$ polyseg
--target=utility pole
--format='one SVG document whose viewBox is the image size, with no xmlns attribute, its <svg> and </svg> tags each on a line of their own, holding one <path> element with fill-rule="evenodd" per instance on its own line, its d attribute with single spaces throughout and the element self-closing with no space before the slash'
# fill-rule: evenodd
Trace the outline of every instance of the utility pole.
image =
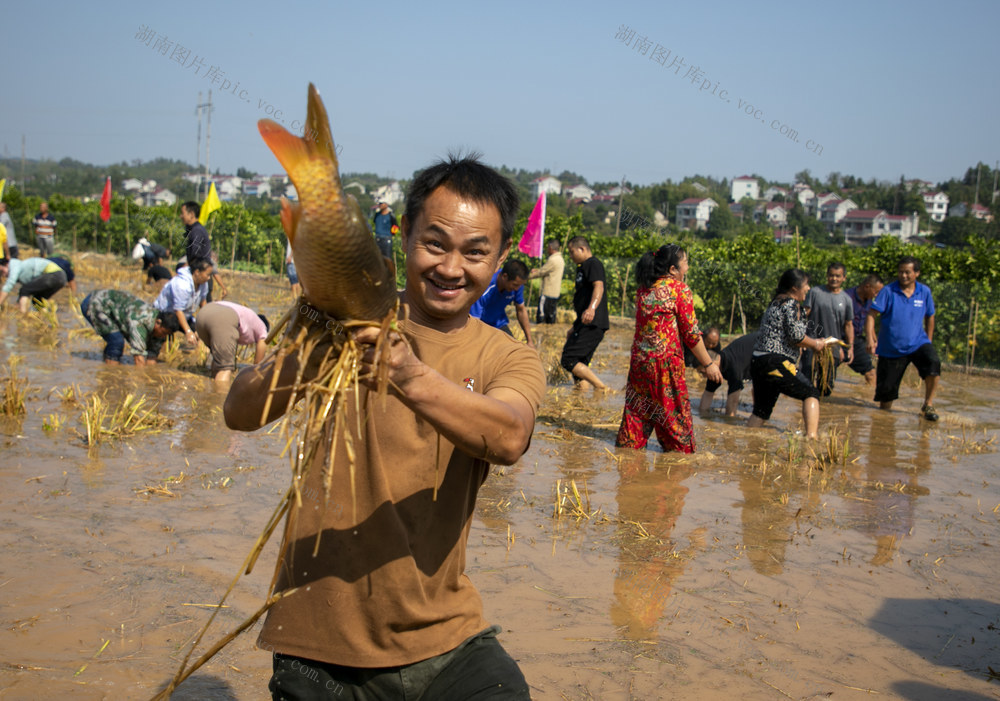
<svg viewBox="0 0 1000 701">
<path fill-rule="evenodd" d="M 196 152 L 196 173 L 200 168 L 201 163 L 200 158 L 201 126 L 202 124 L 202 94 L 199 90 L 195 113 L 198 121 L 197 133 L 197 137 L 196 141 L 197 145 Z"/>
<path fill-rule="evenodd" d="M 998 192 L 997 188 L 998 186 L 998 175 L 1000 175 L 1000 161 L 995 162 L 994 175 L 994 184 L 991 201 L 991 205 L 995 204 L 996 199 Z"/>
<path fill-rule="evenodd" d="M 200 157 L 201 128 L 202 124 L 202 114 L 206 116 L 207 123 L 206 136 L 206 167 L 205 172 L 206 194 L 207 192 L 207 182 L 209 171 L 208 161 L 210 136 L 210 117 L 212 109 L 211 96 L 211 92 L 209 89 L 207 102 L 202 102 L 202 93 L 198 92 L 198 102 L 196 106 L 196 115 L 198 119 L 197 144 L 196 171 L 200 169 L 201 162 Z M 200 197 L 201 187 L 201 183 L 199 183 L 196 193 L 196 199 Z"/>
<path fill-rule="evenodd" d="M 977 177 L 975 194 L 974 201 L 974 210 L 978 202 L 978 195 L 980 183 L 981 165 L 981 161 L 977 166 Z"/>
<path fill-rule="evenodd" d="M 206 197 L 210 189 L 209 188 L 208 182 L 210 175 L 210 140 L 211 130 L 210 132 L 212 105 L 212 93 L 209 89 L 208 94 L 206 125 L 206 148 L 205 179 Z"/>
<path fill-rule="evenodd" d="M 21 165 L 21 178 L 19 183 L 22 195 L 26 195 L 27 193 L 25 178 L 25 168 L 26 146 L 26 137 L 22 133 Z"/>
<path fill-rule="evenodd" d="M 618 237 L 620 230 L 620 226 L 622 215 L 624 196 L 625 179 L 625 175 L 623 175 L 621 183 L 620 193 L 619 200 L 619 205 L 618 216 L 616 220 L 616 225 L 615 236 Z"/>
</svg>

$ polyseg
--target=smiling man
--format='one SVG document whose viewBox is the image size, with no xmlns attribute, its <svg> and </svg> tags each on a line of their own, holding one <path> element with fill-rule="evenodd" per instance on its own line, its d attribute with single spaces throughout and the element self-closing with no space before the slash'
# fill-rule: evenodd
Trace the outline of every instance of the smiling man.
<svg viewBox="0 0 1000 701">
<path fill-rule="evenodd" d="M 356 509 L 325 508 L 306 502 L 292 515 L 286 559 L 276 589 L 282 592 L 296 589 L 272 607 L 259 639 L 260 648 L 275 652 L 270 687 L 274 699 L 409 698 L 444 699 L 529 699 L 529 689 L 517 665 L 495 639 L 500 628 L 486 624 L 479 595 L 464 571 L 465 552 L 477 491 L 489 474 L 489 464 L 512 464 L 527 450 L 545 381 L 538 355 L 509 336 L 468 315 L 507 256 L 517 210 L 516 188 L 499 174 L 470 157 L 441 162 L 422 172 L 411 185 L 401 229 L 407 272 L 398 332 L 390 332 L 387 355 L 378 358 L 388 366 L 389 397 L 379 400 L 366 385 L 357 388 L 363 427 L 355 438 Z M 236 430 L 258 429 L 273 371 L 273 360 L 239 373 L 225 404 L 226 422 Z M 334 445 L 330 504 L 352 502 L 346 447 Z M 375 371 L 376 327 L 355 332 L 356 341 L 367 345 L 363 373 Z M 323 494 L 322 472 L 326 454 L 317 455 L 303 489 Z M 277 386 L 292 386 L 299 364 L 289 359 L 283 364 Z M 267 422 L 281 416 L 291 390 L 277 392 Z M 349 396 L 346 426 L 357 426 L 354 398 Z M 312 361 L 304 371 L 306 381 L 314 371 Z"/>
</svg>

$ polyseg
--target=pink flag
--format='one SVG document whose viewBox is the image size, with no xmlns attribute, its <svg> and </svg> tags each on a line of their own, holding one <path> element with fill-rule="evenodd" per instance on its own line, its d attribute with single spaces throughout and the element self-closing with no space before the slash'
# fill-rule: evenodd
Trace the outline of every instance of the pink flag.
<svg viewBox="0 0 1000 701">
<path fill-rule="evenodd" d="M 110 207 L 112 195 L 111 188 L 111 178 L 107 177 L 106 182 L 100 202 L 101 206 L 100 218 L 107 223 L 111 216 Z"/>
<path fill-rule="evenodd" d="M 518 247 L 521 252 L 533 258 L 541 258 L 543 254 L 543 246 L 546 203 L 546 195 L 544 190 L 540 195 L 532 212 L 529 217 L 527 225 Z"/>
</svg>

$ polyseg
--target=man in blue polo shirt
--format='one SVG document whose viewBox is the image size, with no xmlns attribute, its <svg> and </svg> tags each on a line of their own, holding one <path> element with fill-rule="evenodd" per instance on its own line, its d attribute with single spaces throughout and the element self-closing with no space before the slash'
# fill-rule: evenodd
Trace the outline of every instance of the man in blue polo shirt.
<svg viewBox="0 0 1000 701">
<path fill-rule="evenodd" d="M 906 255 L 898 263 L 898 279 L 883 288 L 870 305 L 865 327 L 868 353 L 878 355 L 875 399 L 883 410 L 891 409 L 893 401 L 898 398 L 898 389 L 909 362 L 914 364 L 925 384 L 925 397 L 921 412 L 922 416 L 929 421 L 937 421 L 939 417 L 932 404 L 940 375 L 940 359 L 932 344 L 935 322 L 935 307 L 930 288 L 916 281 L 920 273 L 920 259 Z M 875 335 L 875 316 L 881 316 L 879 337 Z"/>
<path fill-rule="evenodd" d="M 528 270 L 524 263 L 516 260 L 508 260 L 493 277 L 489 286 L 482 296 L 473 305 L 470 310 L 470 315 L 481 320 L 487 324 L 511 334 L 505 308 L 512 302 L 515 304 L 518 322 L 524 333 L 528 347 L 535 347 L 531 336 L 529 315 L 523 299 L 523 288 L 528 276 Z"/>
</svg>

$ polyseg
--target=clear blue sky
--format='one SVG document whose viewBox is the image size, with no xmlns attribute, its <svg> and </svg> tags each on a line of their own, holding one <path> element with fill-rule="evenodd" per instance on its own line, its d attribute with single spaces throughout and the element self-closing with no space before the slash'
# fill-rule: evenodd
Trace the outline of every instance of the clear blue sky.
<svg viewBox="0 0 1000 701">
<path fill-rule="evenodd" d="M 490 164 L 579 173 L 593 182 L 621 179 L 645 184 L 697 174 L 729 178 L 753 171 L 769 179 L 788 181 L 803 168 L 822 178 L 832 171 L 882 179 L 921 178 L 937 182 L 959 176 L 979 159 L 992 165 L 1000 156 L 998 83 L 1000 2 L 715 2 L 473 2 L 435 3 L 258 2 L 79 3 L 34 1 L 6 4 L 0 15 L 5 72 L 0 93 L 0 143 L 6 156 L 19 157 L 24 134 L 29 158 L 73 158 L 98 165 L 164 156 L 195 163 L 197 93 L 213 87 L 211 168 L 233 173 L 239 165 L 268 174 L 282 171 L 259 137 L 255 124 L 272 104 L 288 125 L 304 116 L 307 83 L 315 82 L 326 102 L 344 169 L 404 178 L 453 148 L 477 148 Z M 205 64 L 198 74 L 170 58 L 177 43 Z M 165 55 L 135 38 L 142 26 L 171 42 Z M 651 59 L 657 44 L 685 62 L 679 73 Z M 636 32 L 630 47 L 614 36 L 623 24 Z M 225 75 L 213 86 L 205 76 L 212 65 Z M 797 131 L 799 143 L 780 135 L 782 123 Z M 645 56 L 635 45 L 639 36 L 652 42 Z M 696 66 L 701 71 L 696 84 L 685 73 Z"/>
</svg>

